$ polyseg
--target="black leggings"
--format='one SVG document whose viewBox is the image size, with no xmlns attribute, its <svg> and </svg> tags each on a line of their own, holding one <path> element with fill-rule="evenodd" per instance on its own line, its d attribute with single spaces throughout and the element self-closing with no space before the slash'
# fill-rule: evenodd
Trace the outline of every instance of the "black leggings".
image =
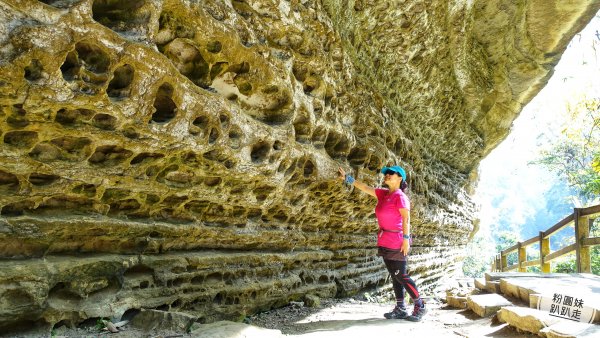
<svg viewBox="0 0 600 338">
<path fill-rule="evenodd" d="M 407 261 L 400 261 L 384 259 L 384 262 L 392 278 L 393 287 L 397 302 L 398 301 L 404 301 L 404 289 L 408 292 L 410 296 L 413 300 L 419 299 L 420 296 L 417 287 L 415 283 L 408 275 L 406 269 Z"/>
</svg>

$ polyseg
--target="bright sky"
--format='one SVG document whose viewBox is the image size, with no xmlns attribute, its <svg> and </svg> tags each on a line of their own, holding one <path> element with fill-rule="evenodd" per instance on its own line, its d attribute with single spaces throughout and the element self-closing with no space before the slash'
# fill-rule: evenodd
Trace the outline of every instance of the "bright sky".
<svg viewBox="0 0 600 338">
<path fill-rule="evenodd" d="M 528 162 L 536 158 L 539 146 L 547 142 L 550 137 L 560 132 L 568 104 L 578 102 L 584 94 L 590 97 L 600 97 L 600 14 L 597 14 L 587 27 L 573 39 L 556 68 L 554 74 L 546 86 L 523 110 L 514 123 L 510 135 L 479 165 L 480 181 L 474 197 L 476 202 L 481 205 L 480 219 L 481 232 L 487 232 L 492 224 L 497 224 L 500 219 L 509 220 L 513 231 L 520 233 L 523 226 L 529 222 L 538 210 L 546 208 L 545 196 L 556 181 L 555 176 L 538 166 L 528 165 Z"/>
</svg>

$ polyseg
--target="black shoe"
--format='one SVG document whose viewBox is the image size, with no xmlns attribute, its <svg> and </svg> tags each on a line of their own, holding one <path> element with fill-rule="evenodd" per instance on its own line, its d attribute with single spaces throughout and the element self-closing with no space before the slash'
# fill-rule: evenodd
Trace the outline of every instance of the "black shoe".
<svg viewBox="0 0 600 338">
<path fill-rule="evenodd" d="M 415 304 L 413 311 L 413 313 L 405 318 L 406 320 L 414 322 L 419 322 L 422 318 L 427 312 L 424 302 L 421 301 L 421 305 Z"/>
<path fill-rule="evenodd" d="M 408 317 L 408 313 L 404 307 L 396 306 L 392 311 L 384 314 L 385 319 L 403 319 Z"/>
</svg>

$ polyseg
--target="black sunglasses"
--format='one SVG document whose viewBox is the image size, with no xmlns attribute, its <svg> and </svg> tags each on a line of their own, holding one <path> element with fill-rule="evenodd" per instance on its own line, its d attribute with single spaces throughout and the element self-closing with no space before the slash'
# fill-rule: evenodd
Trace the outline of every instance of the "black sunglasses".
<svg viewBox="0 0 600 338">
<path fill-rule="evenodd" d="M 385 175 L 391 175 L 398 174 L 398 173 L 392 170 L 389 170 L 389 169 L 385 171 L 384 174 Z"/>
</svg>

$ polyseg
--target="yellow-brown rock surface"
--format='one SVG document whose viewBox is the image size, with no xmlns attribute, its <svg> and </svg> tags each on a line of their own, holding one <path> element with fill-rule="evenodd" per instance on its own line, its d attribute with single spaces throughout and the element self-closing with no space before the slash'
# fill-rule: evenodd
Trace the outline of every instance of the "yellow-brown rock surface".
<svg viewBox="0 0 600 338">
<path fill-rule="evenodd" d="M 434 287 L 443 276 L 453 275 L 465 244 L 476 226 L 469 194 L 475 183 L 477 163 L 505 136 L 518 111 L 544 86 L 567 43 L 599 9 L 600 1 L 463 1 L 203 0 L 0 0 L 0 257 L 0 328 L 6 330 L 33 325 L 74 324 L 89 318 L 118 317 L 133 309 L 156 308 L 192 312 L 208 321 L 230 319 L 302 298 L 306 293 L 322 296 L 347 295 L 385 280 L 386 272 L 374 254 L 374 200 L 342 185 L 335 175 L 340 165 L 368 184 L 379 184 L 378 169 L 394 162 L 407 168 L 415 239 L 410 268 L 424 290 Z"/>
</svg>

